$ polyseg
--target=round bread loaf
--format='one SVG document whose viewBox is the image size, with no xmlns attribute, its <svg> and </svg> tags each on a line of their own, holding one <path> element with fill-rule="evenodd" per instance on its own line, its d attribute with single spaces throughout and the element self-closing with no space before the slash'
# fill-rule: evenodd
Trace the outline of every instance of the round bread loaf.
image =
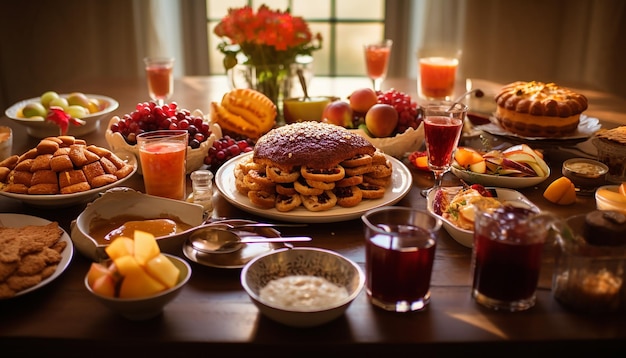
<svg viewBox="0 0 626 358">
<path fill-rule="evenodd" d="M 527 82 L 517 81 L 504 86 L 495 98 L 497 106 L 495 116 L 500 126 L 513 133 L 529 137 L 557 137 L 570 134 L 576 130 L 579 124 L 581 113 L 587 109 L 588 105 L 587 98 L 583 95 L 552 83 L 544 83 L 535 81 Z"/>
<path fill-rule="evenodd" d="M 334 168 L 343 161 L 364 154 L 373 155 L 376 149 L 372 144 L 360 135 L 352 133 L 344 128 L 339 126 L 321 122 L 310 121 L 294 123 L 273 129 L 259 139 L 255 145 L 253 159 L 255 163 L 278 167 L 282 170 L 289 171 L 296 167 L 304 166 L 314 169 L 330 169 Z"/>
<path fill-rule="evenodd" d="M 584 233 L 585 240 L 590 244 L 594 245 L 613 246 L 626 245 L 626 216 L 620 212 L 614 211 L 604 211 L 596 210 L 587 214 L 585 218 Z"/>
</svg>

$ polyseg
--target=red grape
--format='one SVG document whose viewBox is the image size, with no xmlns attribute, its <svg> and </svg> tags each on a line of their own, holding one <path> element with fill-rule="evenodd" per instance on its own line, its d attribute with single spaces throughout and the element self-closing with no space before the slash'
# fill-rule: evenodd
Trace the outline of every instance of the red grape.
<svg viewBox="0 0 626 358">
<path fill-rule="evenodd" d="M 228 160 L 241 154 L 249 152 L 253 150 L 253 141 L 249 139 L 239 139 L 237 140 L 227 135 L 213 142 L 213 146 L 209 149 L 208 154 L 204 161 L 211 171 L 216 172 L 219 167 Z"/>
</svg>

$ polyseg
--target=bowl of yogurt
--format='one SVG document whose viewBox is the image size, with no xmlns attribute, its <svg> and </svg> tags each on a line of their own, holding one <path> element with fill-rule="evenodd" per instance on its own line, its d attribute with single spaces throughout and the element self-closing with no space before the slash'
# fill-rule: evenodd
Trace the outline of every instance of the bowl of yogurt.
<svg viewBox="0 0 626 358">
<path fill-rule="evenodd" d="M 360 266 L 351 260 L 333 251 L 317 248 L 299 247 L 275 250 L 252 260 L 243 267 L 241 274 L 241 284 L 261 313 L 270 319 L 288 326 L 297 327 L 310 327 L 325 324 L 343 315 L 362 290 L 365 282 L 365 276 Z"/>
</svg>

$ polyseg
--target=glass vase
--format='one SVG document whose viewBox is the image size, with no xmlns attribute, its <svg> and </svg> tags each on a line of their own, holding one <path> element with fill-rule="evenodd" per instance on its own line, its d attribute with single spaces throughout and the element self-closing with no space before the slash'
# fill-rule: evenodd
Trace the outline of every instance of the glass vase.
<svg viewBox="0 0 626 358">
<path fill-rule="evenodd" d="M 276 105 L 280 112 L 282 108 L 282 100 L 289 96 L 291 71 L 290 70 L 290 65 L 275 64 L 265 65 L 257 65 L 239 64 L 228 71 L 229 82 L 232 88 L 250 88 L 259 91 L 265 95 Z"/>
</svg>

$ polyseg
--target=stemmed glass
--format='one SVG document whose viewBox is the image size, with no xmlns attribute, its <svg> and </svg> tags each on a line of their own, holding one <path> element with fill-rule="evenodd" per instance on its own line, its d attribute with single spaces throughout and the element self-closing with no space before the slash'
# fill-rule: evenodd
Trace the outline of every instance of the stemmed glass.
<svg viewBox="0 0 626 358">
<path fill-rule="evenodd" d="M 386 77 L 389 59 L 393 42 L 392 40 L 386 39 L 381 42 L 373 43 L 364 45 L 365 59 L 368 77 L 372 80 L 374 91 L 380 91 L 382 83 Z"/>
<path fill-rule="evenodd" d="M 165 100 L 169 99 L 173 93 L 173 72 L 174 58 L 166 57 L 149 57 L 144 58 L 145 68 L 149 93 L 150 98 L 160 106 L 164 104 Z"/>
<path fill-rule="evenodd" d="M 453 152 L 457 147 L 468 107 L 462 103 L 447 101 L 428 103 L 424 108 L 424 129 L 429 168 L 434 174 L 435 182 L 433 188 L 422 190 L 422 195 L 426 196 L 430 190 L 435 189 L 441 186 L 443 175 L 450 169 Z"/>
</svg>

